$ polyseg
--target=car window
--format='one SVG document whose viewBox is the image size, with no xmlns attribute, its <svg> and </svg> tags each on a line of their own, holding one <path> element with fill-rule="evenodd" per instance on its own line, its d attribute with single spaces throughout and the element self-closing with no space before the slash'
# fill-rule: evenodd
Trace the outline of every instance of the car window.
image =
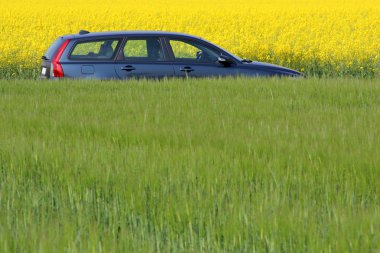
<svg viewBox="0 0 380 253">
<path fill-rule="evenodd" d="M 121 40 L 117 39 L 108 39 L 106 40 L 89 41 L 81 42 L 77 43 L 71 53 L 70 58 L 71 59 L 86 59 L 97 60 L 112 59 Z"/>
<path fill-rule="evenodd" d="M 176 61 L 196 62 L 203 63 L 214 63 L 217 61 L 220 54 L 217 50 L 214 49 L 197 42 L 191 41 L 176 40 L 172 39 L 174 40 L 170 40 L 170 45 L 173 51 L 174 55 Z"/>
<path fill-rule="evenodd" d="M 122 51 L 123 54 L 122 59 L 129 61 L 164 61 L 164 52 L 159 38 L 146 38 L 144 39 L 131 39 L 127 40 L 125 45 Z"/>
</svg>

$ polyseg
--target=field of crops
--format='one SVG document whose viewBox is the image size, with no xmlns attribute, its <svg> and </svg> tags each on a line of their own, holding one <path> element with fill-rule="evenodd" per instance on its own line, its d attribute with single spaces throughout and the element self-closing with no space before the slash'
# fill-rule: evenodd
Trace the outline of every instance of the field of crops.
<svg viewBox="0 0 380 253">
<path fill-rule="evenodd" d="M 287 252 L 380 252 L 380 1 L 368 0 L 249 1 L 245 0 L 174 1 L 170 0 L 146 1 L 117 0 L 111 1 L 82 1 L 0 0 L 0 194 L 0 252 L 264 252 L 268 253 Z M 39 76 L 40 57 L 59 35 L 77 33 L 82 29 L 93 31 L 130 30 L 158 30 L 182 32 L 198 35 L 219 45 L 241 57 L 278 64 L 304 72 L 307 78 L 293 79 L 230 78 L 108 81 L 62 80 L 58 82 L 28 80 Z"/>
<path fill-rule="evenodd" d="M 335 80 L 249 79 L 212 79 L 208 80 L 188 80 L 112 82 L 76 81 L 49 82 L 27 81 L 0 81 L 0 252 L 268 252 L 379 252 L 380 248 L 380 129 L 380 87 L 377 79 L 358 80 L 352 79 Z"/>
<path fill-rule="evenodd" d="M 184 32 L 201 36 L 218 44 L 230 51 L 242 57 L 284 65 L 309 74 L 333 76 L 360 76 L 371 77 L 380 75 L 380 1 L 370 0 L 347 0 L 321 1 L 317 0 L 301 1 L 278 0 L 270 1 L 248 1 L 244 0 L 228 1 L 199 1 L 137 1 L 126 0 L 104 1 L 97 0 L 91 1 L 58 0 L 51 2 L 32 0 L 16 0 L 10 1 L 0 0 L 2 9 L 0 13 L 0 77 L 34 76 L 38 74 L 40 57 L 54 39 L 62 34 L 77 33 L 81 28 L 93 31 L 124 30 L 160 30 Z"/>
</svg>

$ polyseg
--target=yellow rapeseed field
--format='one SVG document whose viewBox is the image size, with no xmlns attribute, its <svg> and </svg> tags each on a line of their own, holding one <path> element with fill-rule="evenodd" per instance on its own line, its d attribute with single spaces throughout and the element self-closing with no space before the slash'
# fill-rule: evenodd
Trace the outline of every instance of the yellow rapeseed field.
<svg viewBox="0 0 380 253">
<path fill-rule="evenodd" d="M 183 32 L 198 35 L 217 44 L 242 57 L 284 65 L 307 73 L 333 75 L 379 76 L 380 56 L 380 1 L 376 0 L 347 1 L 327 0 L 304 0 L 300 1 L 284 0 L 259 1 L 239 0 L 232 1 L 214 0 L 202 1 L 198 0 L 186 1 L 145 1 L 117 0 L 113 1 L 95 0 L 90 1 L 58 0 L 53 1 L 33 0 L 0 0 L 1 5 L 0 20 L 0 68 L 3 72 L 27 69 L 38 69 L 41 55 L 56 37 L 65 34 L 77 33 L 81 29 L 93 31 L 126 30 L 159 30 Z"/>
</svg>

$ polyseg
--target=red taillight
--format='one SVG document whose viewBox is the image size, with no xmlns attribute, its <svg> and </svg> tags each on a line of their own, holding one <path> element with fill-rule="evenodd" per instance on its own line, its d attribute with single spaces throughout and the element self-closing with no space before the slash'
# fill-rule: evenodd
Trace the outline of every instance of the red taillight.
<svg viewBox="0 0 380 253">
<path fill-rule="evenodd" d="M 52 69 L 51 74 L 52 72 L 53 77 L 64 77 L 64 73 L 61 65 L 59 61 L 63 53 L 67 46 L 70 41 L 71 40 L 66 40 L 60 47 L 55 55 L 52 60 Z"/>
</svg>

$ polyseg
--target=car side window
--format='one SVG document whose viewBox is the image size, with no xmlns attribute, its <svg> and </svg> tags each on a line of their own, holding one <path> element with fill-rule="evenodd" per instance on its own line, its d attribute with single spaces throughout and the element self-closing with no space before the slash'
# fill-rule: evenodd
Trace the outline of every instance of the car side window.
<svg viewBox="0 0 380 253">
<path fill-rule="evenodd" d="M 70 59 L 79 60 L 101 60 L 112 59 L 114 55 L 121 40 L 119 39 L 106 39 L 108 40 L 86 41 L 77 43 L 71 53 L 69 57 Z"/>
<path fill-rule="evenodd" d="M 138 38 L 140 39 L 128 39 L 122 51 L 122 56 L 120 59 L 127 61 L 165 61 L 163 48 L 161 42 L 159 38 L 142 38 L 144 39 Z"/>
<path fill-rule="evenodd" d="M 169 42 L 172 49 L 174 55 L 175 61 L 184 62 L 210 63 L 216 63 L 220 54 L 217 50 L 196 42 L 192 41 L 179 40 L 171 39 Z"/>
</svg>

